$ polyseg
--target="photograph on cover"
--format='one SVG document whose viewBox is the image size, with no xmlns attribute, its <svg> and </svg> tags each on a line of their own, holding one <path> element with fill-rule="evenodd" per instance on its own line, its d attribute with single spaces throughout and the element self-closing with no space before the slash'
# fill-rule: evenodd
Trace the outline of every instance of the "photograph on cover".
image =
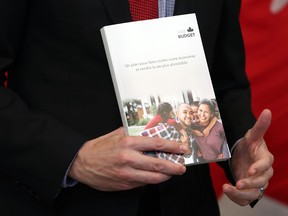
<svg viewBox="0 0 288 216">
<path fill-rule="evenodd" d="M 127 111 L 127 120 L 131 120 L 133 117 L 134 125 L 130 121 L 129 132 L 132 135 L 136 135 L 154 137 L 159 137 L 165 139 L 174 140 L 182 143 L 186 143 L 189 150 L 186 154 L 182 155 L 169 154 L 164 152 L 149 152 L 150 155 L 161 158 L 171 160 L 178 163 L 187 164 L 204 163 L 222 160 L 230 158 L 230 153 L 216 100 L 207 98 L 191 101 L 192 97 L 187 97 L 188 102 L 178 102 L 177 105 L 170 102 L 160 102 L 158 97 L 156 101 L 155 98 L 151 97 L 151 104 L 147 105 L 143 107 L 139 101 L 130 101 L 130 108 L 133 107 L 130 111 L 130 116 Z M 144 118 L 144 108 L 146 110 L 146 118 Z"/>
<path fill-rule="evenodd" d="M 191 56 L 182 61 L 178 60 L 178 64 L 172 64 L 171 61 L 175 62 L 175 57 L 170 59 L 168 62 L 155 64 L 156 63 L 151 61 L 144 64 L 133 64 L 125 67 L 125 71 L 118 78 L 118 86 L 121 97 L 122 114 L 125 113 L 126 129 L 129 135 L 156 137 L 172 140 L 187 144 L 189 151 L 184 155 L 176 155 L 163 152 L 149 152 L 149 155 L 171 160 L 178 163 L 189 164 L 204 163 L 222 160 L 230 159 L 230 154 L 221 118 L 213 88 L 209 74 L 202 71 L 207 69 L 199 68 L 199 71 L 192 71 L 188 68 L 189 64 L 193 64 L 195 57 Z"/>
</svg>

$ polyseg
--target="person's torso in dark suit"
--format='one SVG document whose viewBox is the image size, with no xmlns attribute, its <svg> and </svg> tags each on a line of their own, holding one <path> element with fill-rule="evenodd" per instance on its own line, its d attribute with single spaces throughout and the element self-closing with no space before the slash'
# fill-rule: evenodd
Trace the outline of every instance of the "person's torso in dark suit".
<svg viewBox="0 0 288 216">
<path fill-rule="evenodd" d="M 22 34 L 18 42 L 22 44 L 13 50 L 17 53 L 13 67 L 9 71 L 9 87 L 19 94 L 31 109 L 44 112 L 81 134 L 88 139 L 97 137 L 113 130 L 122 125 L 117 103 L 100 33 L 100 28 L 106 25 L 131 21 L 128 0 L 84 0 L 78 1 L 46 0 L 44 1 L 30 1 L 25 5 L 19 5 L 15 7 L 15 20 L 23 18 L 24 22 L 14 27 Z M 58 215 L 118 215 L 133 216 L 137 213 L 141 194 L 145 194 L 142 199 L 140 216 L 147 211 L 150 215 L 154 215 L 152 208 L 153 204 L 161 208 L 163 215 L 169 215 L 186 213 L 186 215 L 215 215 L 219 214 L 215 195 L 209 173 L 209 165 L 188 166 L 187 173 L 180 177 L 175 177 L 161 185 L 121 192 L 102 192 L 94 190 L 81 184 L 62 190 L 55 202 L 55 208 Z M 221 104 L 221 94 L 235 84 L 243 82 L 246 86 L 245 74 L 234 72 L 233 68 L 239 65 L 243 69 L 242 42 L 237 23 L 240 1 L 218 0 L 176 0 L 175 15 L 195 12 L 197 17 L 207 59 L 216 92 L 219 96 L 220 105 L 225 109 L 225 103 Z M 0 177 L 0 181 L 3 192 L 0 197 L 8 199 L 5 207 L 10 211 L 14 206 L 24 212 L 30 208 L 30 215 L 45 215 L 38 212 L 44 211 L 37 205 L 38 201 L 28 190 L 16 184 L 6 184 Z M 226 51 L 230 49 L 231 43 L 240 48 L 239 54 L 234 55 L 240 59 L 230 63 L 236 65 L 222 64 L 229 60 Z M 73 151 L 69 151 L 69 144 L 64 143 L 54 148 L 72 155 Z M 49 188 L 42 181 L 30 186 L 33 192 L 35 184 L 49 195 Z M 55 179 L 59 178 L 58 167 L 51 167 L 52 171 L 46 171 L 38 174 L 49 175 L 58 174 Z M 223 111 L 223 118 L 229 119 L 229 114 Z M 13 5 L 18 0 L 11 0 L 9 4 Z M 235 140 L 236 135 L 231 135 L 231 140 Z M 229 41 L 229 37 L 236 41 Z M 28 177 L 24 180 L 29 181 Z"/>
</svg>

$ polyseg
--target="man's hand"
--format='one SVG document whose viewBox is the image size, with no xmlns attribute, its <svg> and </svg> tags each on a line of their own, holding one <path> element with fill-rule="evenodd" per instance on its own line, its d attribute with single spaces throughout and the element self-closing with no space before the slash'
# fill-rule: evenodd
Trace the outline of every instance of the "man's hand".
<svg viewBox="0 0 288 216">
<path fill-rule="evenodd" d="M 68 175 L 72 178 L 89 186 L 95 189 L 103 191 L 113 191 L 126 190 L 142 186 L 148 184 L 154 184 L 163 182 L 171 178 L 172 175 L 182 175 L 186 170 L 185 166 L 166 160 L 150 157 L 142 153 L 146 151 L 164 151 L 179 154 L 184 154 L 187 150 L 186 146 L 175 141 L 171 141 L 159 138 L 152 138 L 141 136 L 126 136 L 122 127 L 113 132 L 89 141 L 85 143 L 78 153 L 69 171 Z"/>
<path fill-rule="evenodd" d="M 233 153 L 231 161 L 231 165 L 232 171 L 236 181 L 236 188 L 228 184 L 223 184 L 223 190 L 226 195 L 233 201 L 238 204 L 242 206 L 247 205 L 258 198 L 261 193 L 260 189 L 262 186 L 265 190 L 267 188 L 269 180 L 273 175 L 273 170 L 272 166 L 274 158 L 267 148 L 266 143 L 263 137 L 269 127 L 271 120 L 271 111 L 266 109 L 262 112 L 254 126 L 247 132 L 243 138 L 237 145 Z"/>
</svg>

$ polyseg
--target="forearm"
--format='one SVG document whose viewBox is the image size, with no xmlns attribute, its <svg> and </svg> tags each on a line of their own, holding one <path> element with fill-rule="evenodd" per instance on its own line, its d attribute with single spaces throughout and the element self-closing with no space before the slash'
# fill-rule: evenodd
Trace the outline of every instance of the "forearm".
<svg viewBox="0 0 288 216">
<path fill-rule="evenodd" d="M 9 89 L 0 87 L 0 140 L 2 152 L 5 152 L 0 159 L 0 163 L 4 165 L 5 174 L 18 181 L 30 188 L 37 194 L 46 199 L 53 199 L 60 189 L 66 171 L 78 150 L 87 139 L 80 134 L 46 114 L 39 111 L 29 109 L 25 103 L 14 93 Z"/>
</svg>

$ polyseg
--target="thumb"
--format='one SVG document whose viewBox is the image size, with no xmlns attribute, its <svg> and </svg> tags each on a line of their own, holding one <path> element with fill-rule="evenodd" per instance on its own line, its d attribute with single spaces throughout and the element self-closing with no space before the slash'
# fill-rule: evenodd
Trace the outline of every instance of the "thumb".
<svg viewBox="0 0 288 216">
<path fill-rule="evenodd" d="M 271 123 L 272 118 L 272 114 L 270 110 L 268 109 L 264 109 L 258 118 L 256 122 L 252 128 L 250 129 L 248 134 L 243 138 L 250 143 L 256 142 L 261 139 L 262 139 L 264 135 L 268 129 Z"/>
</svg>

